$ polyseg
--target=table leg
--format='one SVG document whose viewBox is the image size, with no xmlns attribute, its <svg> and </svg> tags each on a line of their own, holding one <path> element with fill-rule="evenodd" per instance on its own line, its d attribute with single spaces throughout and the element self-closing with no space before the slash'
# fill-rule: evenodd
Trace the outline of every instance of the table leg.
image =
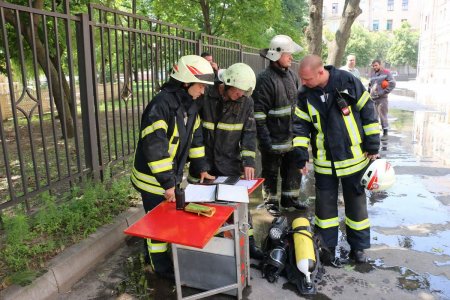
<svg viewBox="0 0 450 300">
<path fill-rule="evenodd" d="M 172 249 L 173 259 L 174 271 L 176 287 L 177 295 L 177 299 L 180 300 L 183 298 L 182 295 L 181 283 L 180 276 L 179 264 L 178 260 L 177 245 L 173 243 L 172 244 Z"/>
</svg>

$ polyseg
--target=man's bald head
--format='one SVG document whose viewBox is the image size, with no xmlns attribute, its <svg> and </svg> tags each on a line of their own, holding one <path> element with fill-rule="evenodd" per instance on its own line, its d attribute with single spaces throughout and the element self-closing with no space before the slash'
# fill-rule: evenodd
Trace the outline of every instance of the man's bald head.
<svg viewBox="0 0 450 300">
<path fill-rule="evenodd" d="M 308 55 L 303 58 L 300 62 L 299 69 L 299 76 L 303 85 L 310 88 L 313 88 L 318 86 L 323 87 L 327 84 L 329 76 L 329 72 L 324 69 L 322 60 L 319 56 L 315 55 Z"/>
</svg>

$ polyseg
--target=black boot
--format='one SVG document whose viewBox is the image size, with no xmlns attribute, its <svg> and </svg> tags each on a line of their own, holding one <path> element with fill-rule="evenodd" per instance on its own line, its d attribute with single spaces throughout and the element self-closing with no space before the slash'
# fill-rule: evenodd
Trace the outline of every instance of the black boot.
<svg viewBox="0 0 450 300">
<path fill-rule="evenodd" d="M 367 257 L 363 249 L 351 249 L 349 256 L 350 259 L 352 259 L 358 264 L 366 263 L 367 261 Z"/>
<path fill-rule="evenodd" d="M 174 280 L 174 272 L 173 265 L 172 261 L 168 252 L 166 251 L 167 252 L 155 253 L 151 253 L 150 256 L 151 261 L 151 265 L 156 275 L 160 277 L 172 280 Z"/>
<path fill-rule="evenodd" d="M 262 251 L 256 244 L 256 242 L 253 235 L 251 236 L 249 236 L 249 247 L 250 257 L 254 259 L 261 260 L 263 259 L 264 255 Z"/>
<path fill-rule="evenodd" d="M 383 134 L 381 138 L 382 141 L 384 141 L 388 140 L 388 129 L 383 129 Z"/>
<path fill-rule="evenodd" d="M 336 248 L 334 247 L 330 247 L 326 248 L 322 248 L 321 251 L 320 258 L 323 265 L 328 266 L 332 266 L 336 268 L 342 268 L 348 261 L 346 260 L 336 256 Z"/>
<path fill-rule="evenodd" d="M 266 209 L 272 216 L 276 217 L 281 215 L 281 213 L 279 209 L 278 201 L 273 199 L 271 200 L 266 200 L 264 203 L 264 205 Z"/>
<path fill-rule="evenodd" d="M 300 200 L 294 200 L 290 198 L 281 198 L 281 206 L 284 208 L 288 208 L 292 207 L 298 210 L 307 210 L 308 206 L 304 203 L 299 201 Z"/>
</svg>

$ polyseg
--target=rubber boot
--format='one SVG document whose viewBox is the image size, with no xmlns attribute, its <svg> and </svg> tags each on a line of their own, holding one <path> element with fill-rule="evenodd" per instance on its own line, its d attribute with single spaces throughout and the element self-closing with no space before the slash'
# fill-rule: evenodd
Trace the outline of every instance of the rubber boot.
<svg viewBox="0 0 450 300">
<path fill-rule="evenodd" d="M 383 134 L 381 138 L 382 141 L 384 141 L 388 140 L 388 129 L 383 129 Z"/>
<path fill-rule="evenodd" d="M 254 259 L 261 260 L 263 259 L 264 255 L 262 251 L 256 244 L 256 242 L 253 235 L 251 236 L 249 236 L 249 247 L 250 257 Z"/>
<path fill-rule="evenodd" d="M 351 249 L 349 256 L 350 259 L 352 259 L 358 264 L 366 263 L 368 260 L 364 250 L 360 249 Z"/>
<path fill-rule="evenodd" d="M 174 280 L 174 272 L 173 265 L 172 261 L 168 252 L 163 252 L 159 253 L 151 253 L 150 255 L 151 265 L 156 275 L 160 277 L 172 280 Z"/>
</svg>

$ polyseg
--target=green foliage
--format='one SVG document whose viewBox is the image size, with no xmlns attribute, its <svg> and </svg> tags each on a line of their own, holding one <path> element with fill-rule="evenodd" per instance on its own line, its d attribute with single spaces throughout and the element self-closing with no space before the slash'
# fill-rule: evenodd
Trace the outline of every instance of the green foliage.
<svg viewBox="0 0 450 300">
<path fill-rule="evenodd" d="M 381 31 L 378 32 L 372 33 L 373 55 L 373 59 L 379 59 L 383 62 L 387 60 L 387 58 L 388 52 L 392 44 L 393 37 L 391 32 Z"/>
<path fill-rule="evenodd" d="M 44 193 L 41 197 L 42 206 L 36 214 L 30 217 L 20 214 L 9 216 L 3 216 L 5 237 L 2 244 L 0 239 L 0 260 L 9 274 L 5 279 L 0 272 L 0 286 L 5 282 L 24 284 L 32 280 L 38 271 L 45 267 L 45 262 L 65 248 L 94 232 L 102 225 L 111 222 L 112 218 L 128 208 L 136 196 L 136 192 L 132 187 L 126 175 L 119 179 L 111 181 L 107 186 L 102 183 L 87 183 L 83 188 L 75 187 L 69 192 L 60 197 Z"/>
<path fill-rule="evenodd" d="M 387 60 L 392 64 L 397 65 L 410 65 L 416 67 L 417 63 L 418 56 L 419 36 L 419 32 L 413 30 L 408 22 L 403 22 L 401 28 L 394 31 L 394 39 L 393 43 L 390 48 L 387 56 Z"/>
<path fill-rule="evenodd" d="M 374 48 L 378 46 L 374 45 L 373 36 L 368 30 L 364 28 L 359 25 L 353 25 L 352 28 L 352 32 L 349 40 L 346 47 L 345 53 L 343 58 L 342 65 L 346 65 L 346 57 L 350 54 L 354 54 L 357 58 L 356 60 L 357 66 L 367 66 L 374 58 Z"/>
</svg>

